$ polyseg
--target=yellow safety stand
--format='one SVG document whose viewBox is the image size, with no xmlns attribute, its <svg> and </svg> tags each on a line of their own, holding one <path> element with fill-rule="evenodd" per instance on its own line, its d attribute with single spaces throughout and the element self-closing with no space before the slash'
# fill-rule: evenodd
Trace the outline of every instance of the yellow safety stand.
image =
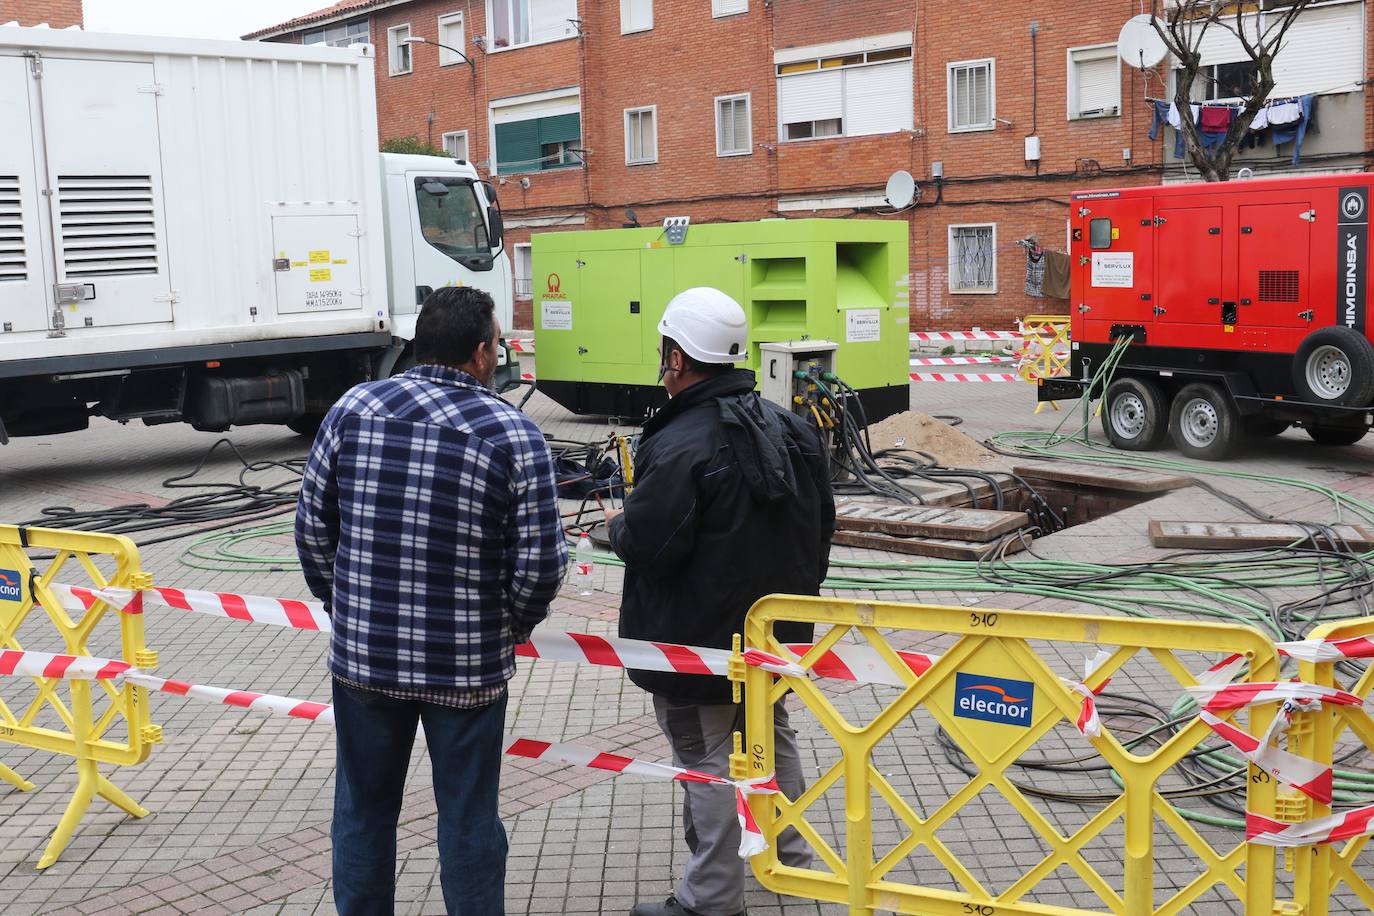
<svg viewBox="0 0 1374 916">
<path fill-rule="evenodd" d="M 1271 681 L 1279 674 L 1276 649 L 1258 630 L 1227 624 L 1137 620 L 1108 617 L 774 596 L 758 601 L 746 619 L 745 645 L 791 658 L 772 634 L 775 623 L 791 620 L 816 624 L 817 642 L 799 664 L 808 669 L 843 639 L 851 638 L 876 651 L 907 686 L 865 726 L 849 723 L 823 691 L 826 680 L 772 675 L 756 667 L 735 666 L 745 683 L 747 750 L 732 760 L 732 775 L 741 778 L 773 773 L 773 705 L 790 689 L 834 739 L 841 757 L 796 800 L 777 795 L 752 795 L 750 805 L 771 848 L 752 860 L 757 879 L 772 892 L 846 904 L 853 915 L 879 910 L 925 914 L 1071 914 L 1104 912 L 1134 916 L 1188 913 L 1201 896 L 1214 888 L 1242 903 L 1250 916 L 1273 916 L 1275 851 L 1238 840 L 1233 848 L 1217 850 L 1159 793 L 1159 779 L 1212 734 L 1197 718 L 1148 756 L 1127 751 L 1105 723 L 1099 738 L 1072 737 L 1095 749 L 1121 778 L 1123 793 L 1076 830 L 1064 835 L 1008 780 L 1007 769 L 1056 726 L 1074 727 L 1083 700 L 1034 648 L 1049 645 L 1060 659 L 1091 656 L 1100 648 L 1111 653 L 1086 686 L 1095 689 L 1136 656 L 1173 676 L 1180 692 L 1196 683 L 1192 672 L 1202 653 L 1247 656 L 1251 681 Z M 872 762 L 875 746 L 920 707 L 928 712 L 972 761 L 978 774 L 923 819 Z M 998 790 L 1038 836 L 1050 853 L 997 893 L 985 887 L 936 832 L 988 786 Z M 1161 905 L 1155 902 L 1155 831 L 1175 834 L 1194 854 L 1203 872 Z M 1026 896 L 1061 866 L 1069 866 L 1102 901 L 1102 910 L 1084 910 L 1025 901 Z M 918 677 L 900 657 L 885 632 L 915 630 L 954 637 L 953 645 Z M 946 869 L 959 891 L 895 881 L 889 873 L 923 846 Z M 843 855 L 807 819 L 808 810 L 840 781 L 844 788 Z M 1120 894 L 1084 854 L 1084 848 L 1120 820 L 1124 826 L 1118 867 L 1124 875 Z M 970 693 L 991 679 L 1013 685 L 1024 710 L 970 718 L 979 707 Z M 890 806 L 907 835 L 876 859 L 871 811 L 875 794 Z M 778 835 L 791 826 L 813 849 L 818 864 L 806 869 L 784 866 L 778 858 Z M 1249 810 L 1266 813 L 1275 811 L 1275 782 L 1251 767 Z M 1258 734 L 1273 720 L 1275 704 L 1252 708 L 1247 725 Z"/>
<path fill-rule="evenodd" d="M 1018 373 L 1023 380 L 1037 385 L 1044 379 L 1067 376 L 1069 372 L 1070 328 L 1070 315 L 1030 315 L 1020 320 L 1021 336 L 1021 348 L 1018 361 Z M 1047 403 L 1057 411 L 1059 407 L 1056 401 L 1038 402 L 1035 411 L 1037 415 Z"/>
<path fill-rule="evenodd" d="M 141 571 L 137 547 L 123 536 L 0 525 L 0 585 L 19 584 L 0 589 L 0 648 L 22 650 L 21 635 L 33 650 L 83 656 L 96 655 L 87 646 L 101 621 L 111 612 L 117 613 L 122 660 L 146 670 L 157 666 L 157 655 L 145 646 L 142 613 L 119 613 L 94 597 L 75 617 L 52 590 L 56 581 L 88 588 L 119 587 L 139 590 L 151 587 L 151 578 Z M 133 766 L 146 760 L 152 745 L 161 741 L 161 728 L 151 723 L 146 691 L 131 684 L 51 677 L 0 677 L 0 742 L 45 750 L 75 759 L 78 778 L 74 793 L 37 866 L 42 870 L 56 862 L 95 795 L 103 798 L 137 818 L 149 813 L 99 772 L 98 764 Z M 0 764 L 0 777 L 26 791 L 34 786 L 11 769 Z M 31 550 L 55 554 L 40 569 L 31 558 Z M 109 575 L 101 571 L 101 564 L 114 567 Z M 26 690 L 30 682 L 37 692 Z"/>
<path fill-rule="evenodd" d="M 1287 850 L 1286 864 L 1294 873 L 1295 897 L 1303 916 L 1328 916 L 1331 898 L 1342 885 L 1362 901 L 1368 911 L 1374 912 L 1374 853 L 1370 837 L 1360 837 L 1337 844 L 1323 844 Z M 1374 755 L 1374 720 L 1367 709 L 1325 704 L 1319 712 L 1297 714 L 1290 735 L 1293 752 L 1323 762 L 1332 762 L 1354 740 Z M 1346 690 L 1374 705 L 1374 662 L 1362 662 L 1364 673 L 1352 679 L 1341 674 L 1338 662 L 1300 663 L 1300 681 Z M 1374 616 L 1323 625 L 1308 633 L 1307 640 L 1335 641 L 1352 638 L 1374 639 Z M 1298 821 L 1319 818 L 1333 813 L 1330 807 L 1298 795 L 1277 820 Z M 1346 744 L 1338 747 L 1344 737 Z"/>
</svg>

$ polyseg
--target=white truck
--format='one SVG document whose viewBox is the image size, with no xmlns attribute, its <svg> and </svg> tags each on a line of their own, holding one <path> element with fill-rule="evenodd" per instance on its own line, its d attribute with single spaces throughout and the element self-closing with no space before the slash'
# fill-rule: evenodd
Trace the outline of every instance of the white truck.
<svg viewBox="0 0 1374 916">
<path fill-rule="evenodd" d="M 371 46 L 333 49 L 285 44 L 208 41 L 0 27 L 0 438 L 84 430 L 92 415 L 151 424 L 184 421 L 207 431 L 254 423 L 278 423 L 307 434 L 347 386 L 405 368 L 420 302 L 436 287 L 463 283 L 491 293 L 503 328 L 511 327 L 512 277 L 495 190 L 461 159 L 379 154 Z M 503 379 L 519 378 L 512 355 L 504 349 Z"/>
</svg>

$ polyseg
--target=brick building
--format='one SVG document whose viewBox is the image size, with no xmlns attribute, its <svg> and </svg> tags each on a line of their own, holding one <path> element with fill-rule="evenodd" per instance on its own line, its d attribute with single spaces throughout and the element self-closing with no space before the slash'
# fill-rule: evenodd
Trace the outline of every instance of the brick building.
<svg viewBox="0 0 1374 916">
<path fill-rule="evenodd" d="M 911 321 L 914 328 L 1005 327 L 1019 314 L 1065 310 L 1064 302 L 1024 295 L 1025 253 L 1016 241 L 1033 237 L 1049 248 L 1064 248 L 1070 190 L 1187 179 L 1187 168 L 1173 158 L 1171 129 L 1150 140 L 1152 98 L 1169 97 L 1167 68 L 1143 71 L 1120 65 L 1113 46 L 1123 22 L 1140 11 L 1137 0 L 1085 4 L 1074 0 L 1006 0 L 976 8 L 951 0 L 542 0 L 346 0 L 333 6 L 245 37 L 265 40 L 376 44 L 380 139 L 412 136 L 473 161 L 496 176 L 517 275 L 516 324 L 530 328 L 528 237 L 534 232 L 621 226 L 631 208 L 642 225 L 685 214 L 695 222 L 810 216 L 903 218 L 911 225 Z M 1334 0 L 1306 14 L 1315 23 L 1298 43 L 1314 49 L 1280 81 L 1280 92 L 1323 92 L 1323 107 L 1335 113 L 1300 168 L 1360 169 L 1374 144 L 1364 47 L 1372 37 L 1364 0 Z M 893 215 L 883 198 L 887 177 L 900 168 L 915 176 L 920 196 L 912 209 Z M 1290 168 L 1287 154 L 1261 148 L 1245 155 L 1256 170 Z M 1219 43 L 1206 51 L 1212 67 L 1234 67 L 1235 51 Z M 404 43 L 415 36 L 461 48 L 474 65 L 435 45 Z M 1210 86 L 1222 85 L 1230 70 L 1212 70 Z"/>
<path fill-rule="evenodd" d="M 83 25 L 84 20 L 81 0 L 0 0 L 0 25 L 12 23 L 28 27 L 46 24 L 53 28 L 64 28 Z"/>
</svg>

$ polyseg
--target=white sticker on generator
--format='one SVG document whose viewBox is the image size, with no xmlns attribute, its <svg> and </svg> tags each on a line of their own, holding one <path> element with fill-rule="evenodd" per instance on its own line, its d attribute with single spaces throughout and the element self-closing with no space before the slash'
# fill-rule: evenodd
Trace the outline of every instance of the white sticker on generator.
<svg viewBox="0 0 1374 916">
<path fill-rule="evenodd" d="M 1133 267 L 1133 252 L 1096 252 L 1092 254 L 1091 269 L 1091 287 L 1132 288 L 1134 284 Z"/>
<path fill-rule="evenodd" d="M 846 342 L 851 343 L 879 341 L 881 337 L 881 309 L 858 309 L 846 311 Z"/>
<path fill-rule="evenodd" d="M 567 300 L 542 300 L 542 330 L 572 330 L 572 302 Z"/>
</svg>

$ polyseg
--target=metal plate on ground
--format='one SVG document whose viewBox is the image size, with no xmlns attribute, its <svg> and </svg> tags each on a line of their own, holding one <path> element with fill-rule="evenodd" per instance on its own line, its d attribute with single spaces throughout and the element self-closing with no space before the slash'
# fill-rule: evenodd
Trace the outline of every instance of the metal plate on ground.
<svg viewBox="0 0 1374 916">
<path fill-rule="evenodd" d="M 1187 476 L 1157 473 L 1135 469 L 1076 463 L 1042 464 L 1015 465 L 1012 470 L 1021 477 L 1033 480 L 1042 480 L 1077 486 L 1140 493 L 1161 493 L 1184 488 L 1192 485 L 1193 479 Z"/>
<path fill-rule="evenodd" d="M 1169 521 L 1151 520 L 1149 527 L 1150 540 L 1155 547 L 1193 549 L 1251 549 L 1287 546 L 1304 540 L 1309 544 L 1313 534 L 1322 546 L 1363 551 L 1374 549 L 1374 535 L 1364 528 L 1353 525 L 1335 525 L 1330 528 L 1339 543 L 1332 545 L 1324 533 L 1297 524 L 1254 522 L 1226 522 Z"/>
<path fill-rule="evenodd" d="M 982 543 L 967 541 L 925 538 L 901 537 L 875 532 L 836 531 L 832 539 L 833 544 L 884 551 L 953 560 L 975 561 L 986 557 L 1002 548 L 1000 541 Z M 1030 539 L 1028 534 L 1024 539 L 1016 537 L 1009 538 L 1004 552 L 1013 553 L 1023 550 Z"/>
<path fill-rule="evenodd" d="M 988 542 L 1029 525 L 1026 513 L 983 509 L 953 508 L 942 506 L 916 506 L 847 502 L 836 507 L 838 529 L 849 531 L 879 532 L 902 536 L 914 536 L 967 541 Z"/>
</svg>

